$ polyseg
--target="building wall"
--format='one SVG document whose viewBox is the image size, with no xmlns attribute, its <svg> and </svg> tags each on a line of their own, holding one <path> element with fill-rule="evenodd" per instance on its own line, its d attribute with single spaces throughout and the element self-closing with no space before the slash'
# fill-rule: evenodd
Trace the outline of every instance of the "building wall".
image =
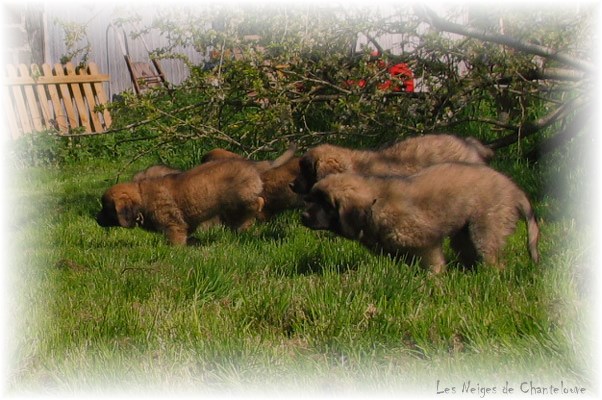
<svg viewBox="0 0 602 400">
<path fill-rule="evenodd" d="M 3 41 L 2 60 L 6 63 L 16 64 L 21 63 L 27 64 L 44 62 L 44 14 L 42 8 L 30 5 L 24 6 L 13 4 L 2 4 L 2 30 Z"/>
<path fill-rule="evenodd" d="M 104 5 L 100 3 L 92 3 L 74 2 L 73 4 L 46 2 L 42 4 L 24 3 L 1 4 L 2 12 L 2 59 L 5 64 L 38 64 L 47 63 L 53 65 L 61 62 L 61 58 L 69 52 L 65 42 L 65 30 L 63 26 L 70 23 L 85 26 L 87 39 L 91 47 L 89 61 L 96 63 L 102 73 L 111 75 L 111 81 L 105 86 L 110 97 L 129 89 L 133 90 L 133 85 L 124 58 L 124 52 L 116 34 L 123 35 L 123 30 L 112 29 L 112 24 L 119 15 L 119 8 L 114 5 Z M 161 65 L 169 82 L 177 85 L 188 77 L 188 69 L 181 60 L 162 60 Z M 124 41 L 127 46 L 127 51 L 132 61 L 151 63 L 148 53 L 141 39 L 131 39 L 130 34 L 134 27 L 129 27 Z M 150 50 L 167 45 L 167 41 L 156 32 L 151 32 L 143 37 Z M 154 11 L 152 7 L 136 10 L 143 17 L 138 26 L 145 27 L 152 22 Z M 191 49 L 177 49 L 178 52 L 188 56 L 193 63 L 201 63 L 204 56 Z M 77 43 L 78 47 L 87 46 L 86 39 Z M 80 57 L 72 60 L 76 64 L 82 61 Z"/>
<path fill-rule="evenodd" d="M 112 24 L 120 14 L 117 6 L 105 6 L 99 3 L 77 3 L 66 6 L 64 2 L 53 6 L 51 2 L 46 5 L 47 35 L 50 39 L 47 44 L 47 54 L 48 62 L 57 63 L 68 51 L 64 42 L 65 32 L 61 24 L 72 22 L 78 24 L 85 24 L 88 39 L 91 46 L 91 55 L 89 60 L 94 62 L 99 66 L 100 72 L 111 74 L 111 79 L 108 89 L 109 98 L 128 89 L 134 90 L 124 57 L 124 53 L 116 34 L 124 35 L 122 30 L 113 28 Z M 160 60 L 161 65 L 169 82 L 177 85 L 188 77 L 188 69 L 181 60 Z M 126 32 L 126 51 L 132 61 L 152 63 L 141 39 L 131 39 L 130 34 L 136 27 L 130 27 Z M 167 41 L 155 31 L 145 35 L 144 39 L 150 50 L 167 45 Z M 139 27 L 147 27 L 152 21 L 154 10 L 151 6 L 135 10 L 143 18 L 139 23 Z M 193 62 L 198 63 L 202 62 L 204 56 L 191 49 L 179 49 L 180 52 L 188 56 Z M 82 46 L 87 44 L 83 41 Z"/>
</svg>

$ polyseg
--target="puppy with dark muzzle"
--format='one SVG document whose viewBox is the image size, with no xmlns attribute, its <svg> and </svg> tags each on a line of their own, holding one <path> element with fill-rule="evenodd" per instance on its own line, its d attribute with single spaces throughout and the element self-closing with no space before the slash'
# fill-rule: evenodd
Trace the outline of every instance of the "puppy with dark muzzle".
<svg viewBox="0 0 602 400">
<path fill-rule="evenodd" d="M 524 193 L 507 177 L 486 166 L 455 163 L 446 163 L 433 166 L 409 177 L 368 177 L 347 173 L 330 175 L 316 183 L 306 199 L 307 205 L 302 217 L 302 223 L 311 229 L 332 231 L 344 237 L 359 241 L 370 249 L 401 255 L 409 255 L 419 258 L 422 265 L 435 273 L 441 272 L 446 264 L 442 248 L 444 238 L 451 237 L 451 248 L 457 253 L 461 262 L 469 268 L 481 259 L 487 265 L 504 268 L 499 259 L 507 238 L 514 230 L 521 214 L 527 223 L 528 247 L 532 259 L 537 262 L 539 258 L 537 248 L 539 229 L 530 203 Z"/>
<path fill-rule="evenodd" d="M 266 204 L 257 219 L 267 220 L 287 210 L 300 208 L 304 205 L 301 196 L 293 192 L 290 186 L 291 182 L 296 179 L 299 174 L 299 157 L 293 156 L 296 146 L 291 145 L 288 150 L 275 160 L 269 161 L 252 161 L 257 169 L 259 169 L 264 188 L 262 194 Z M 244 159 L 243 157 L 235 153 L 222 149 L 215 149 L 208 152 L 201 161 L 206 162 L 212 160 L 235 159 Z"/>
<path fill-rule="evenodd" d="M 181 173 L 173 173 L 162 176 L 117 184 L 108 189 L 102 196 L 102 208 L 97 217 L 98 224 L 104 227 L 115 226 L 130 228 L 138 226 L 147 229 L 164 233 L 172 245 L 183 245 L 187 243 L 187 239 L 201 223 L 217 218 L 221 223 L 234 230 L 242 230 L 249 226 L 263 207 L 264 201 L 261 195 L 263 186 L 259 172 L 246 160 L 229 160 L 210 162 Z"/>
<path fill-rule="evenodd" d="M 462 162 L 478 164 L 486 164 L 493 155 L 493 151 L 474 138 L 462 138 L 447 134 L 432 134 L 406 139 L 378 151 L 364 150 L 355 150 L 327 144 L 317 146 L 308 150 L 300 159 L 300 174 L 291 185 L 293 191 L 300 194 L 306 194 L 316 182 L 328 175 L 336 173 L 349 172 L 368 175 L 393 175 L 408 176 L 422 169 L 435 164 L 447 162 Z"/>
</svg>

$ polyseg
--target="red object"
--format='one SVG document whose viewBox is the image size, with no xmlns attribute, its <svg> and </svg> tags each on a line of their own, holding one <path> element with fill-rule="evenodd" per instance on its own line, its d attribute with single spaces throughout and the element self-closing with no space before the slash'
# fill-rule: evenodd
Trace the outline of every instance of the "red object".
<svg viewBox="0 0 602 400">
<path fill-rule="evenodd" d="M 401 92 L 414 92 L 414 76 L 412 71 L 406 63 L 400 63 L 388 66 L 386 62 L 378 59 L 377 66 L 382 69 L 387 69 L 387 73 L 392 77 L 397 77 L 401 82 L 400 84 L 389 79 L 386 80 L 378 85 L 377 88 L 382 91 Z M 365 87 L 368 82 L 364 79 L 357 80 L 359 81 L 349 80 L 345 82 L 348 86 L 352 86 L 356 85 L 361 88 Z"/>
<path fill-rule="evenodd" d="M 391 88 L 392 91 L 397 91 L 414 92 L 414 78 L 413 73 L 407 64 L 403 63 L 399 63 L 389 67 L 387 71 L 392 76 L 399 77 L 402 81 L 402 88 L 397 85 Z M 389 89 L 393 82 L 388 80 L 379 86 L 379 89 L 384 90 Z"/>
</svg>

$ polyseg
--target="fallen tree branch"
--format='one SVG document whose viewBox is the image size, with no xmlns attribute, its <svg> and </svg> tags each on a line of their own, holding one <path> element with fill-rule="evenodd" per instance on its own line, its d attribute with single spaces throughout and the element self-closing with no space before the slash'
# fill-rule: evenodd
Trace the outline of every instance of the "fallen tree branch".
<svg viewBox="0 0 602 400">
<path fill-rule="evenodd" d="M 107 134 L 115 133 L 136 128 L 143 125 L 153 122 L 159 119 L 164 118 L 164 116 L 157 116 L 150 118 L 144 119 L 127 125 L 122 127 L 111 129 L 105 131 L 99 132 L 88 132 L 76 134 L 62 134 L 58 136 L 65 137 L 78 137 L 95 136 Z M 204 106 L 210 103 L 208 100 L 201 102 L 186 106 L 176 110 L 172 111 L 172 114 L 188 111 L 199 107 Z"/>
<path fill-rule="evenodd" d="M 562 131 L 544 140 L 536 147 L 526 154 L 526 158 L 531 161 L 534 162 L 538 161 L 543 156 L 557 149 L 561 146 L 567 143 L 577 136 L 588 123 L 593 113 L 587 108 L 583 108 L 575 115 Z"/>
<path fill-rule="evenodd" d="M 553 111 L 535 121 L 531 121 L 515 126 L 504 124 L 497 124 L 508 130 L 514 131 L 513 133 L 489 143 L 486 145 L 494 150 L 505 147 L 517 142 L 522 138 L 528 137 L 567 116 L 575 110 L 576 101 L 570 101 L 558 107 Z M 481 122 L 487 122 L 484 118 Z"/>
<path fill-rule="evenodd" d="M 532 75 L 527 77 L 534 80 L 547 80 L 570 81 L 577 82 L 582 80 L 585 78 L 585 74 L 582 72 L 568 69 L 556 68 L 544 68 L 542 69 L 534 70 Z"/>
<path fill-rule="evenodd" d="M 204 101 L 185 106 L 167 113 L 157 109 L 161 115 L 145 119 L 117 128 L 110 129 L 100 132 L 88 132 L 73 134 L 61 134 L 60 137 L 77 137 L 96 136 L 130 130 L 156 121 L 166 117 L 174 117 L 176 114 L 188 111 L 204 106 L 206 106 L 214 102 L 210 100 L 206 100 Z M 253 101 L 245 102 L 238 100 L 225 101 L 225 104 L 236 106 L 249 107 L 258 107 L 257 103 Z"/>
<path fill-rule="evenodd" d="M 377 50 L 380 55 L 381 55 L 385 54 L 385 50 L 383 48 L 374 37 L 367 32 L 363 33 L 366 37 L 372 44 Z M 389 53 L 391 52 L 386 52 Z"/>
<path fill-rule="evenodd" d="M 417 7 L 417 14 L 427 21 L 429 24 L 439 30 L 457 34 L 503 45 L 531 54 L 536 55 L 565 64 L 579 70 L 592 74 L 598 72 L 592 63 L 560 52 L 547 47 L 527 42 L 511 37 L 504 35 L 499 35 L 490 33 L 470 27 L 457 24 L 439 17 L 434 11 L 425 5 L 422 5 Z"/>
<path fill-rule="evenodd" d="M 136 162 L 139 159 L 153 152 L 169 143 L 171 139 L 170 139 L 160 142 L 153 146 L 152 146 L 137 154 L 118 170 L 116 177 L 115 175 L 114 183 L 117 184 L 119 181 L 123 172 L 130 166 Z"/>
</svg>

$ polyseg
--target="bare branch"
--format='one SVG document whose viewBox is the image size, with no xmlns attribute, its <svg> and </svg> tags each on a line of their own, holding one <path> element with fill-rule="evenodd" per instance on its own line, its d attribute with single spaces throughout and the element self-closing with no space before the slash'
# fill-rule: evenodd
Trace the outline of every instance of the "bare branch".
<svg viewBox="0 0 602 400">
<path fill-rule="evenodd" d="M 440 17 L 432 10 L 424 5 L 420 5 L 417 14 L 424 18 L 427 22 L 437 29 L 448 32 L 470 37 L 511 47 L 517 50 L 536 55 L 562 63 L 587 73 L 595 73 L 596 69 L 592 63 L 557 51 L 547 47 L 523 41 L 509 36 L 492 34 L 484 31 L 450 22 Z"/>
<path fill-rule="evenodd" d="M 511 127 L 510 125 L 505 128 L 515 131 L 513 133 L 487 144 L 491 148 L 495 150 L 507 146 L 516 142 L 521 139 L 531 135 L 541 130 L 566 117 L 575 109 L 574 107 L 576 102 L 572 101 L 564 104 L 558 107 L 553 111 L 537 120 L 532 122 L 527 122 L 518 126 Z"/>
<path fill-rule="evenodd" d="M 591 109 L 585 107 L 572 117 L 571 121 L 566 125 L 562 131 L 543 141 L 534 149 L 527 153 L 526 158 L 532 161 L 537 161 L 543 156 L 555 150 L 575 138 L 589 122 L 592 116 Z"/>
<path fill-rule="evenodd" d="M 583 80 L 585 77 L 584 73 L 578 71 L 566 69 L 556 68 L 543 68 L 545 69 L 535 71 L 534 79 L 543 80 L 573 81 L 576 82 Z"/>
<path fill-rule="evenodd" d="M 95 136 L 114 133 L 128 130 L 136 128 L 140 126 L 148 124 L 157 120 L 164 117 L 162 116 L 157 116 L 150 118 L 146 119 L 135 122 L 122 127 L 111 129 L 101 132 L 94 132 L 74 134 L 61 134 L 60 137 L 74 137 Z M 182 112 L 188 111 L 208 104 L 208 101 L 201 102 L 182 107 L 171 112 L 172 114 L 176 114 Z"/>
<path fill-rule="evenodd" d="M 367 32 L 364 33 L 364 34 L 369 41 L 375 46 L 379 54 L 385 54 L 385 51 L 375 38 Z"/>
<path fill-rule="evenodd" d="M 179 108 L 167 113 L 157 109 L 161 115 L 141 120 L 122 127 L 115 128 L 100 132 L 87 132 L 72 134 L 60 134 L 61 137 L 75 137 L 96 136 L 120 132 L 133 129 L 156 121 L 162 118 L 169 117 L 173 117 L 177 114 L 195 109 L 199 107 L 206 106 L 213 102 L 210 100 L 206 100 Z M 225 104 L 246 107 L 259 107 L 256 103 L 252 101 L 246 102 L 235 100 L 224 101 Z"/>
<path fill-rule="evenodd" d="M 284 69 L 280 72 L 294 76 L 300 79 L 300 80 L 319 84 L 321 85 L 330 87 L 334 89 L 339 92 L 347 94 L 351 94 L 351 91 L 343 88 L 341 86 L 333 84 L 333 83 L 323 79 L 317 77 L 313 78 L 305 75 L 303 75 L 291 70 L 286 70 Z"/>
</svg>

